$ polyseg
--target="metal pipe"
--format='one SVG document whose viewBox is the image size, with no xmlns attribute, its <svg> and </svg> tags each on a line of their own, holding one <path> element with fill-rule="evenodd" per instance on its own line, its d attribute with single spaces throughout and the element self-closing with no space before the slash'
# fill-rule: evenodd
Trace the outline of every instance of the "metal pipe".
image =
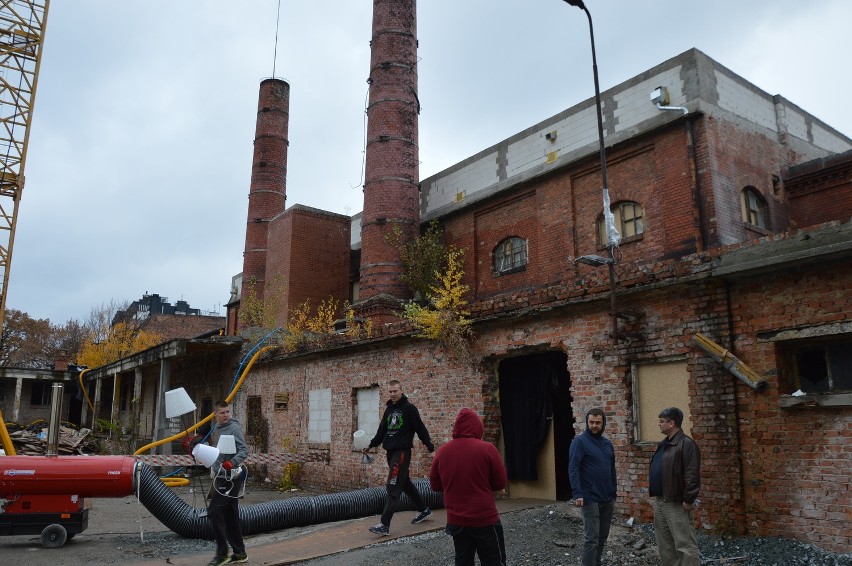
<svg viewBox="0 0 852 566">
<path fill-rule="evenodd" d="M 658 109 L 666 111 L 682 111 L 685 116 L 689 111 L 687 107 L 674 106 L 665 106 L 659 103 L 656 104 Z"/>
<path fill-rule="evenodd" d="M 63 384 L 55 381 L 52 385 L 52 391 L 50 411 L 47 436 L 46 455 L 51 456 L 58 456 L 59 433 L 62 410 L 63 390 Z"/>
</svg>

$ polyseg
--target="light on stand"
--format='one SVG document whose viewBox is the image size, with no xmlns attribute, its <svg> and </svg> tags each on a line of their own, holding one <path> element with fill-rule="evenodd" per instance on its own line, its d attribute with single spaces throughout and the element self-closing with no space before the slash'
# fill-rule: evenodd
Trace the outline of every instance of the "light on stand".
<svg viewBox="0 0 852 566">
<path fill-rule="evenodd" d="M 195 410 L 196 406 L 182 386 L 165 392 L 165 408 L 166 418 L 172 418 L 177 417 Z"/>
</svg>

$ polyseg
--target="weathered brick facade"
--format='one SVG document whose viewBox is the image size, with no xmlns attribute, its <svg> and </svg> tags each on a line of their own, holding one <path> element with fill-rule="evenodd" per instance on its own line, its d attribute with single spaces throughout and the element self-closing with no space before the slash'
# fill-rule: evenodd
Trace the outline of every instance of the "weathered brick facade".
<svg viewBox="0 0 852 566">
<path fill-rule="evenodd" d="M 850 488 L 849 454 L 852 449 L 851 408 L 817 409 L 780 407 L 779 399 L 792 391 L 778 354 L 784 346 L 771 341 L 774 331 L 801 326 L 817 326 L 845 320 L 852 307 L 852 267 L 844 261 L 830 263 L 833 275 L 827 283 L 816 269 L 803 274 L 784 268 L 765 275 L 749 274 L 743 279 L 712 275 L 728 248 L 651 264 L 623 275 L 620 307 L 642 315 L 635 327 L 646 339 L 614 348 L 608 334 L 607 289 L 558 285 L 536 294 L 521 293 L 479 303 L 475 357 L 481 361 L 476 367 L 464 366 L 439 346 L 403 335 L 380 337 L 372 342 L 262 363 L 245 384 L 240 396 L 260 396 L 269 423 L 271 452 L 285 445 L 305 454 L 312 450 L 328 451 L 329 463 L 305 463 L 301 481 L 312 488 L 341 490 L 382 483 L 384 466 L 363 466 L 351 443 L 356 424 L 354 391 L 377 384 L 383 391 L 389 379 L 400 378 L 438 444 L 448 440 L 456 411 L 465 405 L 484 415 L 498 415 L 488 431 L 494 441 L 499 437 L 498 367 L 500 359 L 556 350 L 566 354 L 573 404 L 554 407 L 554 417 L 582 421 L 582 414 L 593 405 L 607 410 L 618 463 L 620 512 L 646 521 L 652 517 L 647 495 L 648 463 L 655 444 L 637 442 L 632 369 L 637 364 L 682 358 L 687 363 L 691 433 L 702 450 L 702 506 L 697 519 L 704 528 L 744 533 L 782 535 L 811 541 L 827 548 L 849 548 L 848 519 L 852 506 L 843 495 Z M 767 389 L 758 392 L 743 384 L 697 348 L 690 339 L 698 331 L 732 350 L 769 383 Z M 308 443 L 307 392 L 331 387 L 332 438 L 329 444 Z M 429 459 L 424 449 L 418 447 L 412 469 L 416 477 L 427 474 Z M 271 409 L 276 392 L 290 395 L 286 412 Z M 839 225 L 850 234 L 852 225 Z"/>
<path fill-rule="evenodd" d="M 353 342 L 343 338 L 303 354 L 265 358 L 245 383 L 237 400 L 255 399 L 269 428 L 269 450 L 323 453 L 328 461 L 303 463 L 301 482 L 317 489 L 349 489 L 383 482 L 384 466 L 362 466 L 351 435 L 358 427 L 358 390 L 378 387 L 382 395 L 389 379 L 400 379 L 438 444 L 448 440 L 458 408 L 469 406 L 485 417 L 487 438 L 503 449 L 508 424 L 501 414 L 501 389 L 513 376 L 504 361 L 536 360 L 552 351 L 565 367 L 554 373 L 552 425 L 538 458 L 539 480 L 512 482 L 510 493 L 565 498 L 567 447 L 589 408 L 600 405 L 607 412 L 618 461 L 620 513 L 648 521 L 652 515 L 647 493 L 648 462 L 656 444 L 641 416 L 664 408 L 667 390 L 656 396 L 643 389 L 643 378 L 653 384 L 660 366 L 683 368 L 675 387 L 682 388 L 691 433 L 702 450 L 702 505 L 697 520 L 702 527 L 731 532 L 791 536 L 835 549 L 849 548 L 852 507 L 842 495 L 850 489 L 850 420 L 852 401 L 841 389 L 826 396 L 790 397 L 798 386 L 794 353 L 804 339 L 852 341 L 852 270 L 849 266 L 852 231 L 849 181 L 839 174 L 852 158 L 830 161 L 831 167 L 797 165 L 852 147 L 850 140 L 778 97 L 766 95 L 694 49 L 605 93 L 609 191 L 613 204 L 632 201 L 642 207 L 644 229 L 618 246 L 616 271 L 619 341 L 612 338 L 608 270 L 575 263 L 575 258 L 605 250 L 597 234 L 601 211 L 600 171 L 593 132 L 575 126 L 588 120 L 594 108 L 585 102 L 510 138 L 421 183 L 421 218 L 440 220 L 447 242 L 464 249 L 464 268 L 476 338 L 472 345 L 473 364 L 464 363 L 440 346 L 415 337 L 406 322 L 378 327 L 372 338 Z M 726 349 L 765 381 L 763 388 L 745 384 L 695 344 L 698 333 Z M 331 390 L 329 441 L 309 441 L 311 425 L 310 393 Z M 528 256 L 522 268 L 502 273 L 495 270 L 495 247 L 510 236 L 525 240 Z M 647 103 L 646 84 L 664 84 L 686 113 L 661 112 Z M 767 223 L 759 227 L 743 220 L 742 193 L 747 187 L 762 199 Z M 302 269 L 275 251 L 272 272 L 295 280 Z M 426 475 L 430 459 L 420 448 L 413 463 L 414 476 Z M 834 208 L 808 204 L 807 194 L 830 194 Z M 366 221 L 355 243 L 368 244 L 370 221 Z M 783 232 L 814 221 L 828 223 L 800 232 Z M 270 233 L 270 240 L 286 246 L 288 235 Z"/>
</svg>

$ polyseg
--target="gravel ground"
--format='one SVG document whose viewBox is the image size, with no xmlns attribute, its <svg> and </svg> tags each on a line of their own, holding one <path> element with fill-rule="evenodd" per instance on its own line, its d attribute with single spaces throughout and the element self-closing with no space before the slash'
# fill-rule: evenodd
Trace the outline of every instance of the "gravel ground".
<svg viewBox="0 0 852 566">
<path fill-rule="evenodd" d="M 579 564 L 582 548 L 582 520 L 577 509 L 564 502 L 552 505 L 505 514 L 501 518 L 505 531 L 508 565 L 563 566 Z M 737 538 L 698 534 L 702 564 L 710 565 L 825 566 L 852 566 L 852 553 L 840 554 L 827 552 L 813 546 L 786 539 L 763 537 Z M 313 566 L 348 566 L 358 564 L 380 565 L 391 564 L 452 565 L 453 561 L 452 538 L 439 532 L 377 544 L 363 549 L 301 563 Z M 606 566 L 655 566 L 660 564 L 657 556 L 652 525 L 640 525 L 630 529 L 618 521 L 613 524 L 604 560 Z"/>
<path fill-rule="evenodd" d="M 60 550 L 43 549 L 37 536 L 0 537 L 0 564 L 24 563 L 28 566 L 56 566 L 60 564 L 79 564 L 98 565 L 160 560 L 166 563 L 170 557 L 212 553 L 215 545 L 212 541 L 181 538 L 167 529 L 131 496 L 118 499 L 94 499 L 89 528 L 66 543 Z M 565 566 L 578 564 L 582 546 L 582 523 L 578 509 L 566 503 L 556 503 L 548 506 L 504 514 L 502 518 L 506 537 L 508 565 Z M 816 547 L 781 538 L 733 538 L 699 534 L 702 565 L 813 566 L 852 566 L 852 553 L 840 554 L 826 552 Z M 439 531 L 417 536 L 374 544 L 364 548 L 300 563 L 313 566 L 392 565 L 451 565 L 453 561 L 452 538 Z M 605 557 L 606 566 L 658 566 L 651 524 L 628 528 L 619 520 L 614 523 Z M 246 538 L 249 556 L 252 547 L 288 539 L 306 531 L 323 530 L 322 526 L 289 529 Z M 268 484 L 249 485 L 242 505 L 306 494 L 301 492 L 283 493 L 269 489 Z M 176 492 L 191 506 L 204 506 L 196 489 L 176 488 Z"/>
</svg>

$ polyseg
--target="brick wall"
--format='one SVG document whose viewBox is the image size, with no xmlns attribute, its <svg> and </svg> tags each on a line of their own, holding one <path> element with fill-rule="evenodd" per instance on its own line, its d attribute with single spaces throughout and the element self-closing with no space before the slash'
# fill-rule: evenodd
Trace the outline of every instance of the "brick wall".
<svg viewBox="0 0 852 566">
<path fill-rule="evenodd" d="M 823 265 L 812 271 L 791 273 L 732 286 L 731 303 L 736 316 L 733 325 L 736 353 L 769 381 L 769 389 L 759 395 L 741 389 L 737 409 L 741 426 L 743 485 L 745 496 L 744 520 L 749 531 L 762 534 L 800 538 L 809 533 L 807 539 L 820 546 L 847 550 L 852 547 L 852 533 L 848 527 L 852 515 L 852 500 L 845 495 L 852 487 L 852 474 L 849 463 L 852 456 L 852 408 L 781 408 L 778 396 L 793 392 L 784 354 L 784 342 L 771 340 L 774 331 L 795 328 L 816 328 L 848 319 L 848 313 L 852 311 L 852 297 L 849 292 L 852 275 L 852 266 L 847 262 Z"/>
<path fill-rule="evenodd" d="M 269 224 L 269 248 L 267 254 L 267 291 L 269 304 L 276 307 L 278 325 L 285 325 L 294 309 L 309 298 L 313 310 L 325 299 L 335 298 L 341 306 L 349 299 L 349 289 L 350 219 L 346 216 L 322 211 L 295 204 Z"/>
<path fill-rule="evenodd" d="M 852 216 L 852 151 L 834 157 L 819 160 L 791 168 L 784 184 L 789 199 L 791 221 L 794 226 L 808 226 L 833 220 L 843 220 Z"/>
<path fill-rule="evenodd" d="M 406 393 L 418 407 L 437 444 L 448 441 L 457 409 L 467 405 L 486 417 L 488 439 L 496 441 L 500 434 L 496 368 L 503 357 L 553 350 L 566 353 L 573 401 L 569 413 L 579 417 L 592 406 L 605 407 L 617 453 L 619 514 L 647 521 L 653 516 L 647 494 L 647 471 L 654 444 L 636 443 L 632 367 L 638 363 L 683 359 L 688 367 L 689 414 L 693 424 L 692 433 L 702 452 L 702 505 L 696 521 L 704 528 L 730 532 L 789 536 L 835 549 L 849 548 L 848 519 L 852 511 L 841 495 L 849 489 L 850 408 L 800 410 L 780 409 L 779 396 L 790 391 L 779 385 L 775 345 L 758 337 L 795 324 L 822 324 L 843 320 L 852 300 L 844 290 L 852 287 L 852 267 L 831 270 L 829 276 L 818 267 L 801 276 L 791 271 L 726 282 L 709 276 L 706 267 L 723 253 L 718 249 L 691 257 L 623 267 L 618 309 L 639 313 L 640 319 L 622 325 L 645 339 L 614 346 L 610 337 L 606 278 L 591 271 L 581 285 L 561 284 L 533 292 L 521 291 L 478 302 L 474 358 L 482 361 L 474 367 L 465 366 L 435 343 L 389 334 L 365 344 L 268 362 L 255 369 L 240 395 L 261 395 L 271 428 L 270 451 L 289 443 L 302 453 L 318 447 L 307 444 L 307 397 L 310 389 L 332 389 L 332 441 L 327 447 L 329 463 L 305 463 L 302 480 L 308 487 L 337 490 L 382 485 L 385 471 L 382 460 L 366 468 L 351 448 L 356 388 L 378 385 L 383 393 L 389 379 L 401 379 Z M 767 390 L 756 393 L 694 346 L 690 338 L 698 331 L 731 350 L 771 383 Z M 425 450 L 418 446 L 413 466 L 414 477 L 425 477 L 430 463 Z M 289 393 L 288 411 L 273 411 L 274 393 Z"/>
</svg>

